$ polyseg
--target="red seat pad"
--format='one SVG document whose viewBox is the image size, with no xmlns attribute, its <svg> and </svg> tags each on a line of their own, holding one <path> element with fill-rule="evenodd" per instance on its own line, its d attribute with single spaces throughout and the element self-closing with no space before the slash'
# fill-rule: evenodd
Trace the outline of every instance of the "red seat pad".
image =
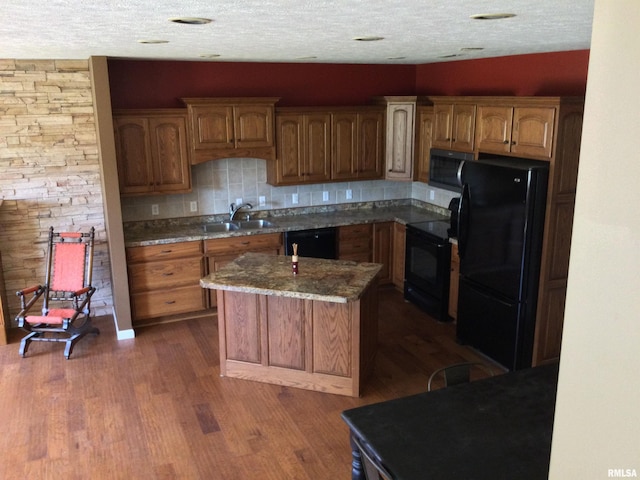
<svg viewBox="0 0 640 480">
<path fill-rule="evenodd" d="M 82 289 L 84 286 L 85 250 L 86 245 L 82 243 L 58 243 L 56 247 L 53 272 L 53 279 L 51 289 L 57 291 L 74 291 Z"/>
<path fill-rule="evenodd" d="M 77 311 L 73 309 L 50 309 L 48 315 L 44 316 L 29 316 L 25 317 L 26 322 L 30 324 L 46 323 L 49 324 L 62 324 L 64 319 L 68 319 L 72 317 Z"/>
<path fill-rule="evenodd" d="M 41 324 L 39 323 L 54 324 L 61 325 L 63 322 L 63 317 L 47 315 L 48 316 L 29 316 L 25 317 L 26 322 L 30 324 Z"/>
</svg>

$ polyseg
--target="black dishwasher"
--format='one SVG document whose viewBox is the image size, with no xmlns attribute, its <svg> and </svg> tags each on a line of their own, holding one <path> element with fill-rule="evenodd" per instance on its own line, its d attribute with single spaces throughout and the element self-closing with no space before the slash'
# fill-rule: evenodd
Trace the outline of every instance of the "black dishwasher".
<svg viewBox="0 0 640 480">
<path fill-rule="evenodd" d="M 324 228 L 285 232 L 284 236 L 285 250 L 286 255 L 293 255 L 293 251 L 292 244 L 296 243 L 298 246 L 298 255 L 302 257 L 311 257 L 329 259 L 337 259 L 337 229 L 333 227 Z"/>
</svg>

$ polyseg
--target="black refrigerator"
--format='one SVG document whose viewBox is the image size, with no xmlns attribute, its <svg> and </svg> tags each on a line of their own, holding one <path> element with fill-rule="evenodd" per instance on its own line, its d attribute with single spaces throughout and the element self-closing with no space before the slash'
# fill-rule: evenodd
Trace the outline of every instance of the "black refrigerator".
<svg viewBox="0 0 640 480">
<path fill-rule="evenodd" d="M 462 190 L 458 211 L 458 245 L 460 257 L 460 276 L 457 327 L 457 337 L 460 343 L 468 344 L 510 370 L 531 367 L 532 358 L 548 176 L 548 163 L 518 158 L 492 156 L 473 161 L 465 161 L 459 166 L 458 177 Z"/>
</svg>

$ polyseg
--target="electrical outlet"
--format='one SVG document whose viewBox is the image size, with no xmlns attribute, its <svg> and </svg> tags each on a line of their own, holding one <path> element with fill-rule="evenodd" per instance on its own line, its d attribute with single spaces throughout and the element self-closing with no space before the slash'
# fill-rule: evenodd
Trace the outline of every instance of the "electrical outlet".
<svg viewBox="0 0 640 480">
<path fill-rule="evenodd" d="M 190 204 L 190 212 L 197 212 L 198 210 L 197 201 L 191 201 Z"/>
<path fill-rule="evenodd" d="M 292 204 L 298 204 L 299 202 L 299 198 L 297 193 L 293 193 L 292 196 Z"/>
<path fill-rule="evenodd" d="M 151 214 L 154 215 L 159 215 L 159 205 L 157 204 L 152 204 L 151 209 Z"/>
<path fill-rule="evenodd" d="M 322 199 L 324 203 L 325 202 L 329 201 L 329 192 L 327 191 L 323 191 L 322 195 Z"/>
<path fill-rule="evenodd" d="M 239 206 L 243 204 L 243 199 L 241 198 L 236 198 L 235 202 L 236 206 Z"/>
<path fill-rule="evenodd" d="M 349 200 L 353 198 L 352 194 L 352 190 L 351 189 L 347 189 L 346 192 L 346 199 Z"/>
<path fill-rule="evenodd" d="M 429 199 L 431 200 L 435 200 L 435 191 L 433 190 L 429 190 Z"/>
<path fill-rule="evenodd" d="M 259 196 L 259 206 L 265 206 L 266 204 L 266 197 L 264 196 Z"/>
</svg>

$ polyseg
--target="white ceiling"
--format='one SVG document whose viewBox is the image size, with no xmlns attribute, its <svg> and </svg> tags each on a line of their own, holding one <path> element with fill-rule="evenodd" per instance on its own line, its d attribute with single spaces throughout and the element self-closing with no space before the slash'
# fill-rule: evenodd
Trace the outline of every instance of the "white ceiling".
<svg viewBox="0 0 640 480">
<path fill-rule="evenodd" d="M 520 54 L 589 49 L 594 0 L 99 0 L 0 0 L 0 59 L 83 59 L 94 56 L 146 59 L 202 60 L 207 55 L 218 55 L 217 61 L 355 63 L 379 64 L 384 63 L 417 64 Z M 175 17 L 205 17 L 214 21 L 205 25 L 188 25 L 172 23 L 168 20 Z M 471 20 L 471 14 L 514 13 L 516 17 L 500 20 Z M 364 36 L 381 36 L 384 40 L 369 43 L 352 39 Z M 139 40 L 166 40 L 161 44 L 141 44 Z M 480 50 L 462 50 L 466 48 L 484 48 Z"/>
</svg>

